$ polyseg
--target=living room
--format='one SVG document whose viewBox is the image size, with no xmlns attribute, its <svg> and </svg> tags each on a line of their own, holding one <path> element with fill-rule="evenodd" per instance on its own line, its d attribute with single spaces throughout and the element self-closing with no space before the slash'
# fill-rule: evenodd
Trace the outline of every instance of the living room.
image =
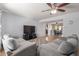
<svg viewBox="0 0 79 59">
<path fill-rule="evenodd" d="M 37 48 L 38 47 L 34 48 L 37 45 L 39 45 L 43 50 L 40 50 L 40 56 L 44 55 L 47 56 L 47 55 L 50 56 L 55 56 L 54 53 L 56 52 L 52 52 L 54 54 L 51 54 L 52 48 L 51 47 L 47 47 L 47 45 L 45 48 L 51 48 L 51 50 L 46 50 L 44 53 L 44 49 L 43 47 L 45 47 L 40 44 L 46 45 L 43 43 L 47 43 L 45 44 L 49 43 L 50 40 L 50 43 L 52 38 L 52 40 L 56 38 L 57 39 L 61 38 L 62 37 L 67 37 L 73 35 L 71 34 L 76 34 L 79 38 L 79 27 L 78 29 L 79 19 L 78 21 L 79 17 L 79 7 L 78 9 L 79 4 L 77 3 L 70 3 L 65 6 L 61 7 L 61 9 L 65 9 L 66 11 L 67 12 L 63 12 L 57 11 L 56 14 L 52 14 L 51 16 L 50 11 L 50 10 L 45 12 L 41 12 L 44 10 L 51 9 L 49 5 L 46 3 L 22 3 L 24 4 L 20 3 L 21 4 L 14 3 L 16 4 L 2 3 L 4 4 L 0 4 L 0 8 L 1 10 L 0 15 L 0 19 L 1 23 L 0 21 L 1 27 L 0 25 L 1 31 L 1 42 L 2 40 L 2 39 L 8 37 L 6 36 L 10 36 L 12 38 L 19 39 L 23 39 L 23 40 L 25 39 L 25 41 L 30 41 L 35 42 L 34 47 L 33 45 L 34 50 L 34 52 Z M 27 38 L 24 38 L 23 35 L 25 35 L 24 30 L 24 25 L 27 26 L 32 26 L 36 27 L 34 29 L 34 35 L 35 33 L 34 37 L 36 38 L 28 40 L 27 39 Z M 57 37 L 54 32 L 55 31 L 51 32 L 52 28 L 51 30 L 52 27 L 48 25 L 50 24 L 53 25 L 51 24 L 55 24 L 55 26 L 58 24 L 62 23 L 63 25 L 62 27 L 63 31 L 62 29 L 62 34 L 58 35 L 57 33 Z M 12 54 L 10 50 L 8 53 L 5 50 L 4 52 L 2 53 L 9 56 L 10 53 L 10 55 Z M 26 53 L 27 53 L 27 52 L 22 55 L 28 56 L 31 52 L 27 54 Z M 16 53 L 15 51 L 13 55 L 14 55 L 21 55 L 17 53 L 17 54 Z M 56 4 L 52 3 L 55 5 L 60 5 L 65 3 L 58 4 L 54 3 Z M 58 53 L 57 53 L 56 55 L 63 55 Z M 36 52 L 32 55 L 36 56 L 35 54 Z M 46 54 L 46 51 L 49 51 L 50 53 L 47 52 Z M 48 30 L 46 33 L 46 29 Z M 20 44 L 22 42 L 21 40 Z M 28 44 L 31 45 L 31 43 Z M 47 24 L 47 29 L 46 27 Z M 4 45 L 2 46 L 5 47 Z M 29 28 L 28 30 L 30 30 Z M 28 36 L 27 34 L 26 36 Z M 10 44 L 12 44 L 11 42 Z M 4 51 L 5 49 L 4 47 Z M 72 50 L 74 50 L 73 48 Z"/>
</svg>

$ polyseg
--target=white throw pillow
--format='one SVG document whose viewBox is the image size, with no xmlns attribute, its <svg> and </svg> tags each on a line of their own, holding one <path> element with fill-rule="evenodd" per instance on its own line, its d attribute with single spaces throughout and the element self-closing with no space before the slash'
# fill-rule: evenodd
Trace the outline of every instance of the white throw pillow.
<svg viewBox="0 0 79 59">
<path fill-rule="evenodd" d="M 63 54 L 68 55 L 76 50 L 73 49 L 75 49 L 73 45 L 71 43 L 64 41 L 63 41 L 58 48 L 58 51 Z"/>
<path fill-rule="evenodd" d="M 74 38 L 67 38 L 67 42 L 71 43 L 74 47 L 77 47 L 77 43 L 78 44 L 76 39 Z"/>
<path fill-rule="evenodd" d="M 4 45 L 5 45 L 7 49 L 11 50 L 15 50 L 17 47 L 17 46 L 16 42 L 14 38 L 10 38 L 8 34 L 7 36 L 6 33 L 3 37 Z M 5 47 L 4 46 L 4 48 L 5 48 Z"/>
<path fill-rule="evenodd" d="M 11 38 L 10 38 L 6 40 L 5 41 L 6 45 L 8 49 L 13 50 L 15 50 L 17 47 L 15 39 Z"/>
</svg>

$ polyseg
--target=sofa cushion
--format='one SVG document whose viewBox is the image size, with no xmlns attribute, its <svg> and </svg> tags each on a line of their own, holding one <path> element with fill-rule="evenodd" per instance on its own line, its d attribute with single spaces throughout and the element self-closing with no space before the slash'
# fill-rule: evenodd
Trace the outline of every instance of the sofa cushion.
<svg viewBox="0 0 79 59">
<path fill-rule="evenodd" d="M 58 51 L 63 54 L 68 55 L 73 52 L 74 52 L 74 46 L 70 43 L 66 41 L 65 41 L 63 42 L 62 42 L 58 48 Z"/>
<path fill-rule="evenodd" d="M 43 56 L 62 56 L 64 54 L 59 53 L 57 50 L 57 46 L 54 44 L 41 44 L 38 48 L 38 55 Z"/>
</svg>

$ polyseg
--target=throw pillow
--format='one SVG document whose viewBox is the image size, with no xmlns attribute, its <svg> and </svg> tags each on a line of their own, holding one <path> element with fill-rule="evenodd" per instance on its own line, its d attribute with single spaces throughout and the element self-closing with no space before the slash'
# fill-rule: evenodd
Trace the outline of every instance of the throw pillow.
<svg viewBox="0 0 79 59">
<path fill-rule="evenodd" d="M 6 40 L 5 41 L 6 45 L 8 49 L 13 50 L 15 50 L 17 47 L 15 39 L 11 38 L 10 38 Z"/>
<path fill-rule="evenodd" d="M 76 39 L 72 37 L 68 37 L 67 40 L 67 42 L 71 43 L 74 47 L 77 47 L 77 43 L 78 44 Z"/>
<path fill-rule="evenodd" d="M 63 41 L 58 48 L 58 51 L 63 54 L 65 55 L 69 55 L 70 53 L 74 52 L 74 46 L 70 43 L 66 41 Z"/>
<path fill-rule="evenodd" d="M 8 36 L 10 35 L 6 34 L 3 36 L 4 42 L 6 46 L 9 50 L 14 50 L 18 47 L 17 46 L 15 39 Z"/>
</svg>

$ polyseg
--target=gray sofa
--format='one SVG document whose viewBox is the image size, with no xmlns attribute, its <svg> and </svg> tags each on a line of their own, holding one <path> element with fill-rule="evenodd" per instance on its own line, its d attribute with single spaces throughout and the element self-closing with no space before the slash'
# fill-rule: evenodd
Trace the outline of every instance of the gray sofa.
<svg viewBox="0 0 79 59">
<path fill-rule="evenodd" d="M 67 37 L 63 37 L 62 39 L 56 40 L 50 43 L 46 44 L 41 44 L 38 48 L 38 52 L 40 56 L 76 56 L 77 55 L 77 51 L 76 50 L 78 47 L 78 37 L 76 36 L 69 36 Z"/>
</svg>

